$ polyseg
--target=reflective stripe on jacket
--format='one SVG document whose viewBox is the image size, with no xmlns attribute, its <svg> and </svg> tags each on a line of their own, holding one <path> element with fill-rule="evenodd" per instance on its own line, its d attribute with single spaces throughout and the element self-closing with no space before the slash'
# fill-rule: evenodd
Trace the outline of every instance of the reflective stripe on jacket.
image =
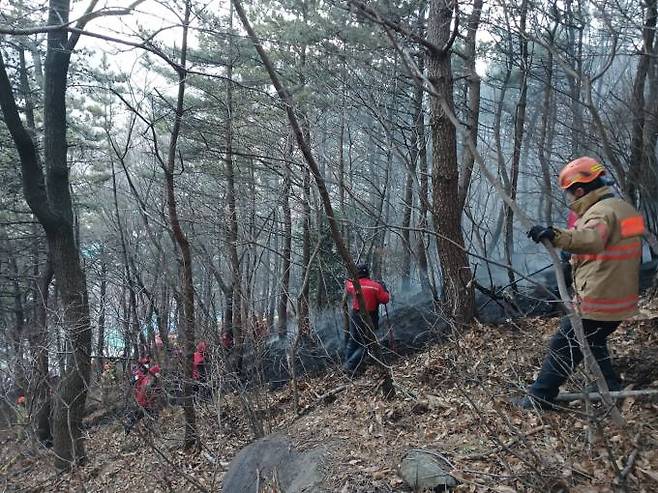
<svg viewBox="0 0 658 493">
<path fill-rule="evenodd" d="M 645 231 L 643 218 L 631 205 L 619 198 L 614 197 L 608 187 L 603 187 L 589 193 L 570 205 L 579 217 L 573 230 L 557 229 L 554 245 L 573 254 L 571 258 L 576 296 L 576 301 L 583 318 L 606 321 L 617 321 L 626 319 L 636 314 L 639 290 L 639 268 L 641 260 L 641 237 Z"/>
</svg>

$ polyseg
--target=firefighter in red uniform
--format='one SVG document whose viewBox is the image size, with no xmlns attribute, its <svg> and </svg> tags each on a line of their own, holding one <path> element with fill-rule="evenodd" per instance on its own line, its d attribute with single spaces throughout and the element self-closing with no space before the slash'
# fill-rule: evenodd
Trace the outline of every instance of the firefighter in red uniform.
<svg viewBox="0 0 658 493">
<path fill-rule="evenodd" d="M 362 311 L 352 280 L 346 280 L 346 293 L 352 296 L 352 310 L 350 318 L 350 331 L 346 344 L 343 368 L 350 374 L 354 374 L 360 369 L 367 353 L 366 335 L 368 330 L 367 324 L 362 315 Z M 390 296 L 384 284 L 370 279 L 368 265 L 358 264 L 357 269 L 359 281 L 366 306 L 364 311 L 368 312 L 373 323 L 374 332 L 378 330 L 379 322 L 379 316 L 378 309 L 380 304 L 385 304 L 389 302 Z"/>
<path fill-rule="evenodd" d="M 201 341 L 196 345 L 196 350 L 193 354 L 193 366 L 192 375 L 194 380 L 198 382 L 204 383 L 206 380 L 206 358 L 207 344 L 205 341 Z"/>
<path fill-rule="evenodd" d="M 193 355 L 192 370 L 192 375 L 194 382 L 194 392 L 197 393 L 200 398 L 207 399 L 210 395 L 210 388 L 207 384 L 208 380 L 208 346 L 206 341 L 201 341 L 196 345 L 196 350 Z"/>
<path fill-rule="evenodd" d="M 160 368 L 158 365 L 150 366 L 142 365 L 135 374 L 135 379 L 134 396 L 138 407 L 130 413 L 124 425 L 125 433 L 128 434 L 137 423 L 147 415 L 156 417 L 160 408 L 160 395 L 161 391 L 159 378 L 160 374 Z"/>
</svg>

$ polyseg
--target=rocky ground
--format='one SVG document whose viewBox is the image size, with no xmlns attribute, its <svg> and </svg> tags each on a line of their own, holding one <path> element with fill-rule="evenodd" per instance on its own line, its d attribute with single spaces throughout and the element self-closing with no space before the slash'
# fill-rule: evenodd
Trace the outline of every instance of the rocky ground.
<svg viewBox="0 0 658 493">
<path fill-rule="evenodd" d="M 606 420 L 594 424 L 587 419 L 583 402 L 575 402 L 559 412 L 536 413 L 519 411 L 508 404 L 532 379 L 542 357 L 545 344 L 557 324 L 557 319 L 529 319 L 497 326 L 478 325 L 420 353 L 394 362 L 393 370 L 398 396 L 392 401 L 382 400 L 374 367 L 352 382 L 336 370 L 299 382 L 299 413 L 295 412 L 294 397 L 290 386 L 274 391 L 251 389 L 248 394 L 224 396 L 219 402 L 199 405 L 199 423 L 203 439 L 203 450 L 193 455 L 179 451 L 182 434 L 182 413 L 178 407 L 164 410 L 158 422 L 148 424 L 126 438 L 119 419 L 100 408 L 87 418 L 89 463 L 71 474 L 55 475 L 50 451 L 31 448 L 27 439 L 17 439 L 17 427 L 0 432 L 0 487 L 5 491 L 221 491 L 224 480 L 234 485 L 254 481 L 249 490 L 227 488 L 223 491 L 286 491 L 381 492 L 413 491 L 400 477 L 399 462 L 410 449 L 425 449 L 442 461 L 452 477 L 461 482 L 455 491 L 579 491 L 658 491 L 658 398 L 641 397 L 625 399 L 620 405 L 627 423 L 623 429 Z M 656 307 L 646 307 L 645 319 L 625 323 L 610 340 L 619 370 L 630 388 L 658 387 L 658 321 L 654 317 Z M 313 486 L 304 490 L 284 469 L 273 479 L 264 468 L 258 472 L 229 465 L 241 449 L 255 439 L 252 430 L 258 426 L 294 447 L 285 450 L 296 471 L 303 470 Z M 568 385 L 575 390 L 585 382 L 579 374 Z M 254 445 L 256 462 L 265 455 L 258 445 Z M 250 409 L 252 420 L 245 419 L 245 409 Z"/>
</svg>

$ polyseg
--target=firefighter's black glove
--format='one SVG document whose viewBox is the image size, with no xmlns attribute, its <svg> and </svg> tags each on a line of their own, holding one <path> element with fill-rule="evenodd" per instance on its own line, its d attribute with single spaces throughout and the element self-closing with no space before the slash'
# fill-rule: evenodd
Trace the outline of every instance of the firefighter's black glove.
<svg viewBox="0 0 658 493">
<path fill-rule="evenodd" d="M 527 232 L 527 236 L 532 239 L 535 243 L 539 243 L 546 239 L 553 244 L 555 237 L 555 231 L 551 226 L 547 227 L 539 225 L 535 225 Z"/>
<path fill-rule="evenodd" d="M 570 253 L 563 250 L 561 251 L 560 252 L 560 257 L 562 262 L 565 263 L 569 263 L 571 258 L 571 254 Z"/>
</svg>

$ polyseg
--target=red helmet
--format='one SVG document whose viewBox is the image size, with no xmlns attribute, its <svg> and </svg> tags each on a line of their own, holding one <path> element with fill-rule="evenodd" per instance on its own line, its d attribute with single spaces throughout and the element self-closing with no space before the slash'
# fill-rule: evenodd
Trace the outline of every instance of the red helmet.
<svg viewBox="0 0 658 493">
<path fill-rule="evenodd" d="M 568 188 L 575 184 L 580 184 L 589 183 L 593 181 L 597 178 L 605 174 L 605 169 L 603 165 L 595 159 L 590 157 L 585 156 L 574 160 L 567 164 L 561 171 L 559 175 L 559 185 L 563 190 Z"/>
</svg>

